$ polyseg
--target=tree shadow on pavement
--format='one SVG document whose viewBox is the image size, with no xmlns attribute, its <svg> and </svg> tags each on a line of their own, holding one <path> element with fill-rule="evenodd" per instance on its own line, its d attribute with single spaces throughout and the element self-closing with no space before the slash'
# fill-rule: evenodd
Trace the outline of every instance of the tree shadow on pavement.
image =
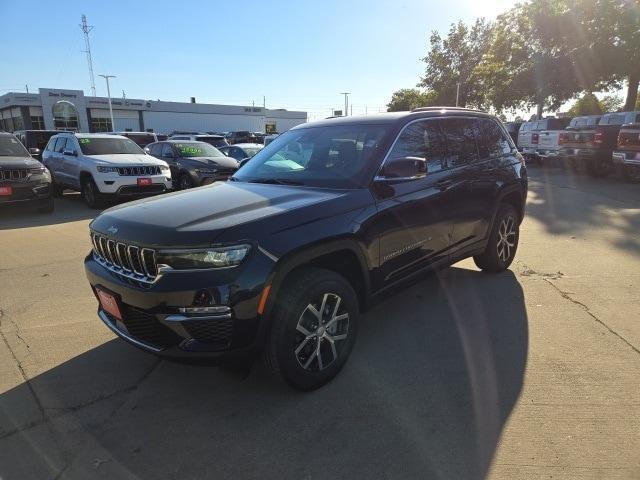
<svg viewBox="0 0 640 480">
<path fill-rule="evenodd" d="M 587 236 L 593 228 L 608 228 L 619 238 L 612 241 L 614 247 L 640 255 L 640 189 L 640 185 L 627 182 L 618 175 L 602 178 L 593 178 L 585 172 L 577 172 L 560 167 L 535 167 L 529 167 L 529 198 L 527 204 L 526 215 L 534 217 L 541 222 L 550 233 Z"/>
<path fill-rule="evenodd" d="M 451 267 L 387 298 L 362 317 L 356 348 L 342 373 L 322 389 L 309 393 L 296 392 L 267 376 L 261 364 L 256 364 L 248 375 L 240 376 L 220 368 L 185 365 L 158 360 L 118 340 L 110 341 L 62 364 L 0 395 L 0 448 L 6 455 L 0 465 L 1 478 L 88 478 L 100 473 L 109 478 L 387 478 L 484 479 L 487 473 L 504 425 L 520 395 L 527 361 L 528 323 L 522 288 L 512 272 L 495 275 Z M 26 411 L 33 402 L 33 414 Z"/>
<path fill-rule="evenodd" d="M 0 211 L 0 230 L 17 229 L 59 224 L 94 218 L 100 213 L 98 210 L 89 209 L 84 202 L 80 194 L 76 192 L 66 192 L 62 198 L 57 198 L 54 200 L 55 210 L 52 214 L 42 213 L 38 213 L 35 208 L 23 206 L 19 207 L 3 207 Z"/>
</svg>

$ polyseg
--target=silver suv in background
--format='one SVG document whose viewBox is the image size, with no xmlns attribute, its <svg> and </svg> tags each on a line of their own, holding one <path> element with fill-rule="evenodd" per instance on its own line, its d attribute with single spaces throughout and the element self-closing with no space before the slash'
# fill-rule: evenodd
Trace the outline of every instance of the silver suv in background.
<svg viewBox="0 0 640 480">
<path fill-rule="evenodd" d="M 538 154 L 538 147 L 541 131 L 557 130 L 556 131 L 565 129 L 571 120 L 570 118 L 560 118 L 550 117 L 544 119 L 525 122 L 520 128 L 518 135 L 518 143 L 517 141 L 518 150 L 521 151 L 524 157 L 529 160 L 535 160 L 539 159 Z"/>
<path fill-rule="evenodd" d="M 43 163 L 52 174 L 54 195 L 60 196 L 65 188 L 80 191 L 89 208 L 102 208 L 110 197 L 132 198 L 162 193 L 171 189 L 172 185 L 171 173 L 168 164 L 147 154 L 131 140 L 122 136 L 107 134 L 93 134 L 64 132 L 51 137 L 43 153 Z"/>
</svg>

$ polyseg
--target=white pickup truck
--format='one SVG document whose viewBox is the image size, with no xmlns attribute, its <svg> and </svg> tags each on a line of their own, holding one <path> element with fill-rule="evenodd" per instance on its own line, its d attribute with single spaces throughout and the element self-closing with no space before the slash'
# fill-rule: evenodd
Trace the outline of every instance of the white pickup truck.
<svg viewBox="0 0 640 480">
<path fill-rule="evenodd" d="M 561 158 L 560 151 L 564 142 L 567 140 L 567 130 L 577 129 L 581 127 L 597 125 L 601 117 L 600 115 L 586 116 L 576 117 L 572 119 L 566 129 L 556 130 L 543 130 L 538 133 L 538 141 L 536 151 L 537 159 L 546 160 Z"/>
<path fill-rule="evenodd" d="M 541 133 L 555 131 L 559 133 L 570 123 L 570 118 L 560 118 L 550 117 L 539 120 L 534 120 L 529 122 L 525 122 L 521 127 L 518 134 L 518 148 L 527 159 L 532 160 L 536 160 L 540 158 L 539 149 L 539 144 L 541 137 Z M 545 142 L 552 144 L 553 138 L 545 138 Z M 544 135 L 544 137 L 549 137 L 549 135 Z"/>
</svg>

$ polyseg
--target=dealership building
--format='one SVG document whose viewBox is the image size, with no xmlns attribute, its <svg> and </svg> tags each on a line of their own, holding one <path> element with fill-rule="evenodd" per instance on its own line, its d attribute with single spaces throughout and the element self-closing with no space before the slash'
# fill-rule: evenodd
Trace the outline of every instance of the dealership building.
<svg viewBox="0 0 640 480">
<path fill-rule="evenodd" d="M 122 98 L 112 98 L 113 119 L 114 124 L 112 129 L 108 98 L 85 96 L 84 91 L 41 88 L 38 93 L 23 93 L 11 92 L 0 96 L 0 130 L 11 131 L 26 129 L 69 130 L 84 132 L 127 131 L 148 131 L 158 133 L 170 133 L 175 131 L 213 132 L 242 131 L 280 133 L 307 121 L 307 113 L 300 111 L 288 111 L 284 109 L 267 109 L 262 107 L 207 104 L 195 103 L 195 99 L 188 103 Z"/>
</svg>

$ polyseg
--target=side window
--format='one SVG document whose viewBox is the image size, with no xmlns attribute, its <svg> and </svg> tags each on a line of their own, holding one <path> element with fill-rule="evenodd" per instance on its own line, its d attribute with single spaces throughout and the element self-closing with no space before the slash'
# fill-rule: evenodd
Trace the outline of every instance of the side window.
<svg viewBox="0 0 640 480">
<path fill-rule="evenodd" d="M 54 149 L 55 153 L 62 153 L 64 149 L 66 142 L 66 137 L 59 137 L 56 142 Z"/>
<path fill-rule="evenodd" d="M 76 151 L 78 150 L 75 143 L 75 139 L 73 137 L 69 137 L 66 139 L 66 143 L 64 147 L 63 151 Z"/>
<path fill-rule="evenodd" d="M 53 138 L 50 138 L 45 148 L 46 151 L 51 151 L 54 149 L 55 141 L 56 143 L 56 138 L 52 137 Z"/>
<path fill-rule="evenodd" d="M 454 167 L 464 165 L 478 161 L 478 153 L 475 139 L 477 135 L 477 123 L 475 119 L 461 118 L 450 118 L 444 120 L 443 125 L 447 143 L 448 163 L 449 167 Z"/>
<path fill-rule="evenodd" d="M 155 144 L 153 144 L 150 149 L 150 152 L 152 156 L 159 157 L 161 156 L 161 153 L 163 144 L 159 143 Z"/>
<path fill-rule="evenodd" d="M 511 144 L 503 130 L 494 120 L 488 119 L 479 119 L 478 151 L 481 159 L 498 157 L 511 152 Z"/>
<path fill-rule="evenodd" d="M 406 127 L 396 142 L 388 158 L 390 160 L 402 158 L 413 157 L 421 158 L 426 160 L 427 168 L 427 174 L 436 172 L 446 168 L 446 156 L 445 143 L 440 124 L 442 123 L 437 120 L 424 120 L 426 121 L 416 122 L 411 124 Z"/>
<path fill-rule="evenodd" d="M 175 157 L 174 153 L 169 143 L 165 143 L 162 148 L 161 155 L 164 158 L 171 158 Z"/>
</svg>

